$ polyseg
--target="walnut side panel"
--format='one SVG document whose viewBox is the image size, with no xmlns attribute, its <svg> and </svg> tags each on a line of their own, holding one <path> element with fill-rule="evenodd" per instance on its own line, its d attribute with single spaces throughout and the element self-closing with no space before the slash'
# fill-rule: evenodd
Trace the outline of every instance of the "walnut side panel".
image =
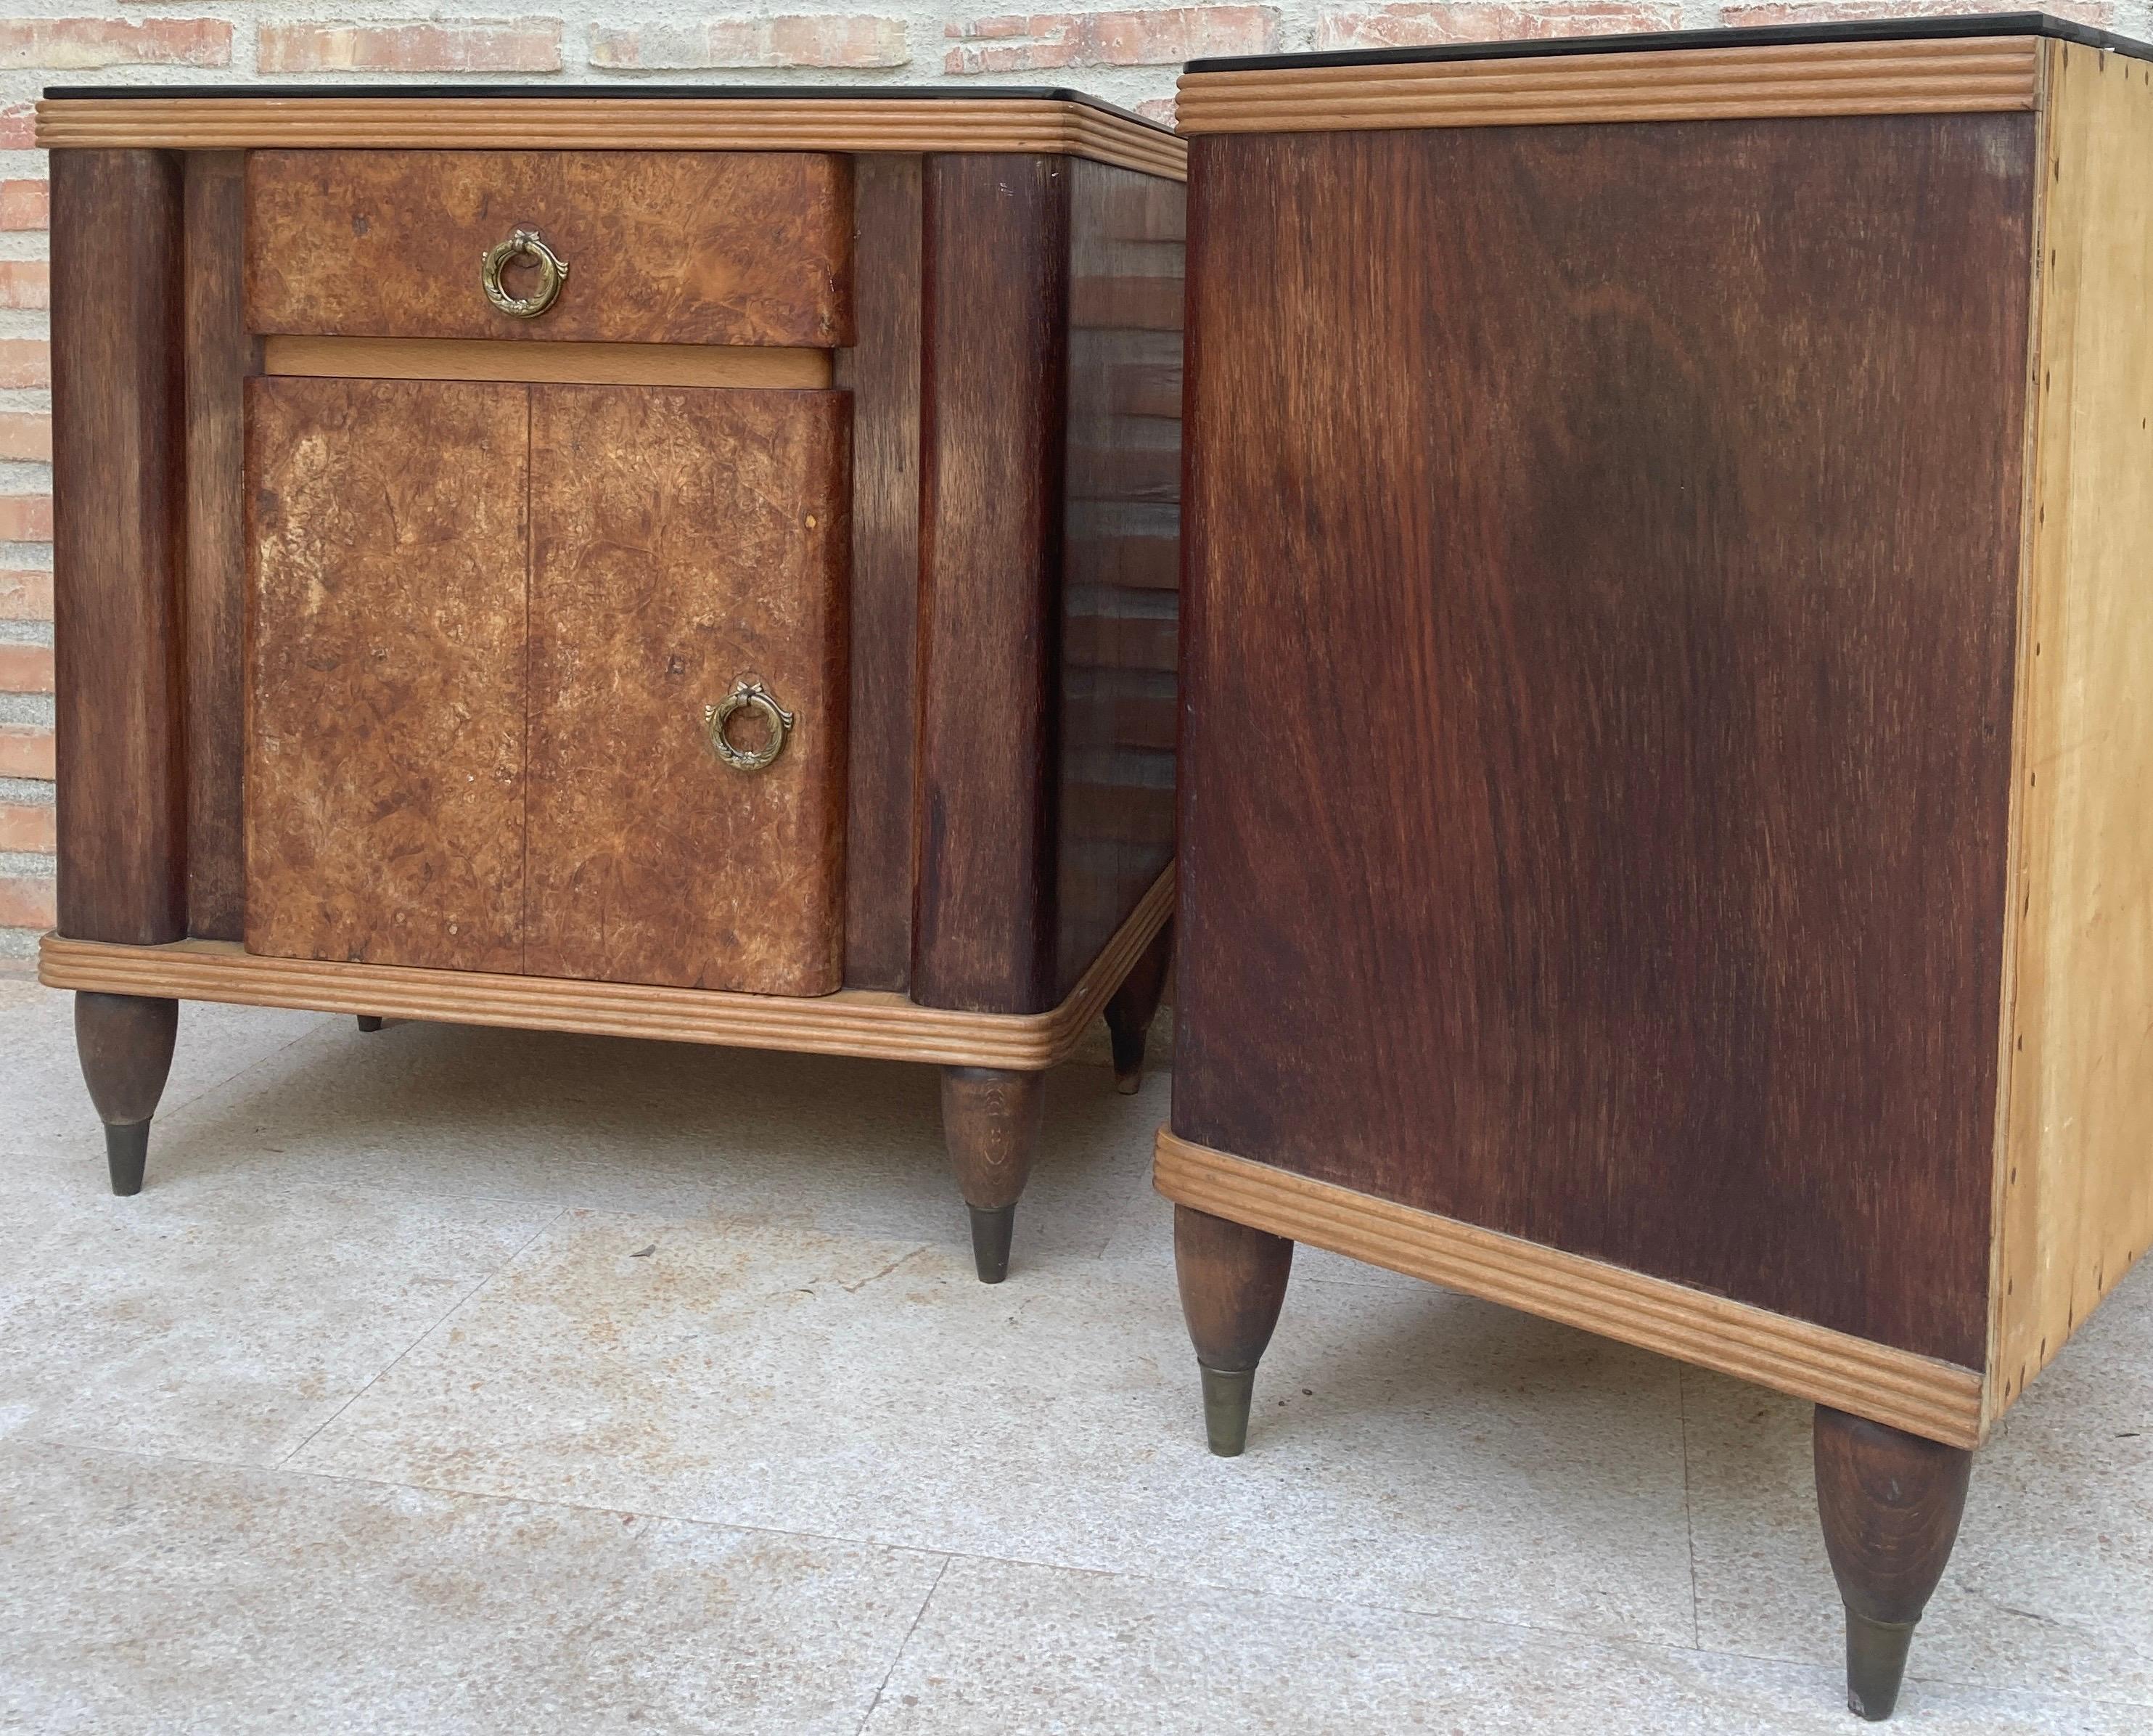
<svg viewBox="0 0 2153 1736">
<path fill-rule="evenodd" d="M 838 354 L 838 385 L 850 391 L 854 408 L 851 581 L 851 741 L 847 833 L 845 981 L 853 986 L 903 990 L 909 985 L 911 944 L 920 527 L 920 395 L 924 163 L 917 155 L 859 158 L 855 172 L 855 344 Z"/>
<path fill-rule="evenodd" d="M 183 562 L 182 186 L 178 159 L 149 150 L 55 152 L 51 166 L 59 921 L 62 932 L 87 939 L 144 943 L 172 940 L 186 933 L 185 741 L 181 602 Z"/>
<path fill-rule="evenodd" d="M 842 394 L 561 386 L 532 387 L 527 970 L 543 975 L 796 995 L 822 995 L 842 985 L 847 685 L 845 574 L 849 543 L 849 400 Z M 796 722 L 776 761 L 759 772 L 735 769 L 711 751 L 703 715 L 740 680 L 761 681 Z M 762 726 L 742 716 L 730 728 L 742 746 L 761 740 Z"/>
<path fill-rule="evenodd" d="M 1624 125 L 1198 139 L 1194 150 L 1183 792 L 1175 1131 L 1218 1149 L 1968 1368 L 1985 1362 L 2034 140 L 2031 115 L 1728 122 L 1708 129 Z M 1758 211 L 1860 211 L 1858 246 Z"/>
<path fill-rule="evenodd" d="M 825 154 L 516 151 L 258 150 L 247 158 L 247 303 L 252 328 L 262 333 L 829 346 L 850 341 L 851 170 L 848 158 Z M 480 257 L 517 227 L 536 227 L 570 270 L 554 307 L 532 320 L 496 311 L 480 285 Z"/>
<path fill-rule="evenodd" d="M 1068 295 L 1069 164 L 1046 156 L 935 155 L 926 160 L 919 649 L 919 758 L 912 984 L 923 1004 L 1010 1013 L 1040 1011 L 1056 1001 L 1056 807 Z"/>
<path fill-rule="evenodd" d="M 1059 986 L 1072 984 L 1170 858 L 1173 851 L 1179 526 L 1181 337 L 1186 197 L 1183 186 L 1094 163 L 1071 165 L 1070 313 L 1056 899 Z"/>
<path fill-rule="evenodd" d="M 239 940 L 244 924 L 244 842 L 246 548 L 243 469 L 243 384 L 253 365 L 254 344 L 245 330 L 242 292 L 244 157 L 238 152 L 197 152 L 184 158 L 186 473 L 185 590 L 189 933 L 206 938 Z"/>
<path fill-rule="evenodd" d="M 1977 1446 L 1982 1433 L 1982 1377 L 1977 1371 L 1898 1351 L 1600 1261 L 1591 1260 L 1208 1148 L 1160 1130 L 1154 1173 L 1158 1191 L 1178 1204 L 1366 1261 L 1957 1446 Z"/>
<path fill-rule="evenodd" d="M 1999 1415 L 2153 1242 L 2153 340 L 2144 311 L 2153 272 L 2153 191 L 2137 166 L 2153 147 L 2153 68 L 2079 45 L 2051 42 L 2044 172 L 2045 244 L 2033 407 L 2030 553 L 2023 595 L 2016 723 L 2011 995 L 2007 1006 L 1991 1407 Z"/>
<path fill-rule="evenodd" d="M 247 385 L 247 467 L 252 619 L 247 805 L 247 947 L 261 954 L 486 971 L 514 971 L 522 965 L 527 404 L 524 387 L 260 378 Z"/>
</svg>

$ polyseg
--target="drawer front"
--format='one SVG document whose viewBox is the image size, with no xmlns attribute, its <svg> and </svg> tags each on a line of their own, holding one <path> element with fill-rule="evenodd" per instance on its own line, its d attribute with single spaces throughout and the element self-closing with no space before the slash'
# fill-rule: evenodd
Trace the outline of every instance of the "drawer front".
<svg viewBox="0 0 2153 1736">
<path fill-rule="evenodd" d="M 803 996 L 842 986 L 850 400 L 843 393 L 557 386 L 531 388 L 532 613 L 527 969 L 540 975 Z M 725 763 L 707 738 L 705 712 L 742 683 L 760 683 L 793 722 L 774 761 L 758 770 Z M 731 724 L 730 740 L 751 750 L 769 740 L 769 715 L 747 708 Z"/>
<path fill-rule="evenodd" d="M 268 955 L 493 971 L 522 969 L 527 466 L 523 386 L 258 378 L 247 383 L 246 458 L 252 614 L 246 817 L 246 946 Z"/>
<path fill-rule="evenodd" d="M 817 153 L 259 150 L 247 157 L 245 275 L 247 321 L 255 333 L 834 347 L 852 343 L 850 159 Z M 484 256 L 520 229 L 534 231 L 568 268 L 549 308 L 528 318 L 496 307 L 481 281 Z M 532 298 L 542 289 L 538 267 L 527 256 L 506 265 L 501 288 L 509 297 Z"/>
</svg>

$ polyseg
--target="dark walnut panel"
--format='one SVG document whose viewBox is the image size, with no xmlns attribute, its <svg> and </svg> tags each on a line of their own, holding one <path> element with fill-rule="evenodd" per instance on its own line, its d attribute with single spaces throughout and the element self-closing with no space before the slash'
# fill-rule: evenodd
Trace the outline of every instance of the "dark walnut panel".
<svg viewBox="0 0 2153 1736">
<path fill-rule="evenodd" d="M 522 969 L 527 389 L 512 385 L 258 378 L 247 384 L 246 475 L 252 614 L 247 804 L 246 945 L 261 955 L 500 972 Z"/>
<path fill-rule="evenodd" d="M 247 156 L 247 308 L 257 333 L 827 346 L 851 342 L 852 180 L 849 158 L 818 153 L 262 150 Z M 570 268 L 557 303 L 535 319 L 505 314 L 489 303 L 481 283 L 481 257 L 517 227 L 533 227 Z M 512 293 L 531 293 L 519 265 L 506 279 Z"/>
<path fill-rule="evenodd" d="M 850 400 L 844 393 L 547 386 L 532 388 L 532 567 L 527 964 L 531 974 L 792 995 L 819 995 L 842 986 Z M 761 680 L 797 722 L 776 761 L 754 773 L 725 765 L 707 743 L 702 715 L 741 678 Z M 731 733 L 743 748 L 762 740 L 762 725 L 736 717 Z"/>
<path fill-rule="evenodd" d="M 2034 119 L 1987 115 L 1717 123 L 1708 153 L 1686 126 L 1609 125 L 1207 139 L 1195 142 L 1186 720 L 1176 1133 L 1202 1143 L 1971 1367 L 1985 1347 Z"/>
<path fill-rule="evenodd" d="M 1173 858 L 1181 439 L 1180 406 L 1185 190 L 1181 185 L 1082 160 L 1070 165 L 1070 313 L 1056 843 L 1058 987 L 1066 994 Z"/>
</svg>

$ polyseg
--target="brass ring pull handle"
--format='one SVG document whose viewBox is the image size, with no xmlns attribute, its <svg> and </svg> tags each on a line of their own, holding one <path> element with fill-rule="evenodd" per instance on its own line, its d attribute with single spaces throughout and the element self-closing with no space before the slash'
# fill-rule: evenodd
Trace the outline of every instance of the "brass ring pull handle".
<svg viewBox="0 0 2153 1736">
<path fill-rule="evenodd" d="M 784 748 L 795 718 L 779 705 L 761 682 L 738 680 L 724 701 L 705 708 L 705 725 L 712 749 L 725 763 L 743 772 L 759 772 L 776 761 Z M 727 726 L 733 717 L 744 710 L 759 713 L 767 725 L 767 737 L 761 746 L 751 750 L 736 747 L 727 736 Z"/>
<path fill-rule="evenodd" d="M 537 230 L 518 227 L 506 239 L 491 248 L 482 256 L 481 282 L 488 300 L 499 310 L 517 318 L 536 318 L 552 307 L 569 274 L 570 266 L 547 247 Z M 502 272 L 512 260 L 520 257 L 527 257 L 536 262 L 540 279 L 533 294 L 522 298 L 510 295 L 502 284 Z"/>
</svg>

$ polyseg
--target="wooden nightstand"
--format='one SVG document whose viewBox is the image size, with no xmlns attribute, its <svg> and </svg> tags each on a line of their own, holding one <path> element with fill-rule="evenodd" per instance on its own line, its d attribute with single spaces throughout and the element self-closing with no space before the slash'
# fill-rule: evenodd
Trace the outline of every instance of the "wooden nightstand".
<svg viewBox="0 0 2153 1736">
<path fill-rule="evenodd" d="M 120 1193 L 136 1190 L 181 998 L 912 1059 L 935 1064 L 982 1278 L 1000 1279 L 1039 1122 L 1042 1077 L 1103 1011 L 1131 1090 L 1163 975 L 1171 910 L 1183 147 L 1159 128 L 1066 94 L 491 89 L 53 91 L 38 123 L 52 158 L 60 892 L 42 979 L 77 990 L 79 1045 Z"/>
<path fill-rule="evenodd" d="M 1176 1080 L 1156 1176 L 1177 1210 L 1183 1293 L 1219 1451 L 1237 1451 L 1295 1240 L 1311 1242 L 1815 1400 L 1819 1497 L 1846 1610 L 1855 1707 L 1881 1718 L 1958 1525 L 1971 1452 L 2153 1239 L 2153 50 L 2028 16 L 1202 64 L 1182 81 L 1179 122 L 1191 140 L 1186 615 Z"/>
</svg>

